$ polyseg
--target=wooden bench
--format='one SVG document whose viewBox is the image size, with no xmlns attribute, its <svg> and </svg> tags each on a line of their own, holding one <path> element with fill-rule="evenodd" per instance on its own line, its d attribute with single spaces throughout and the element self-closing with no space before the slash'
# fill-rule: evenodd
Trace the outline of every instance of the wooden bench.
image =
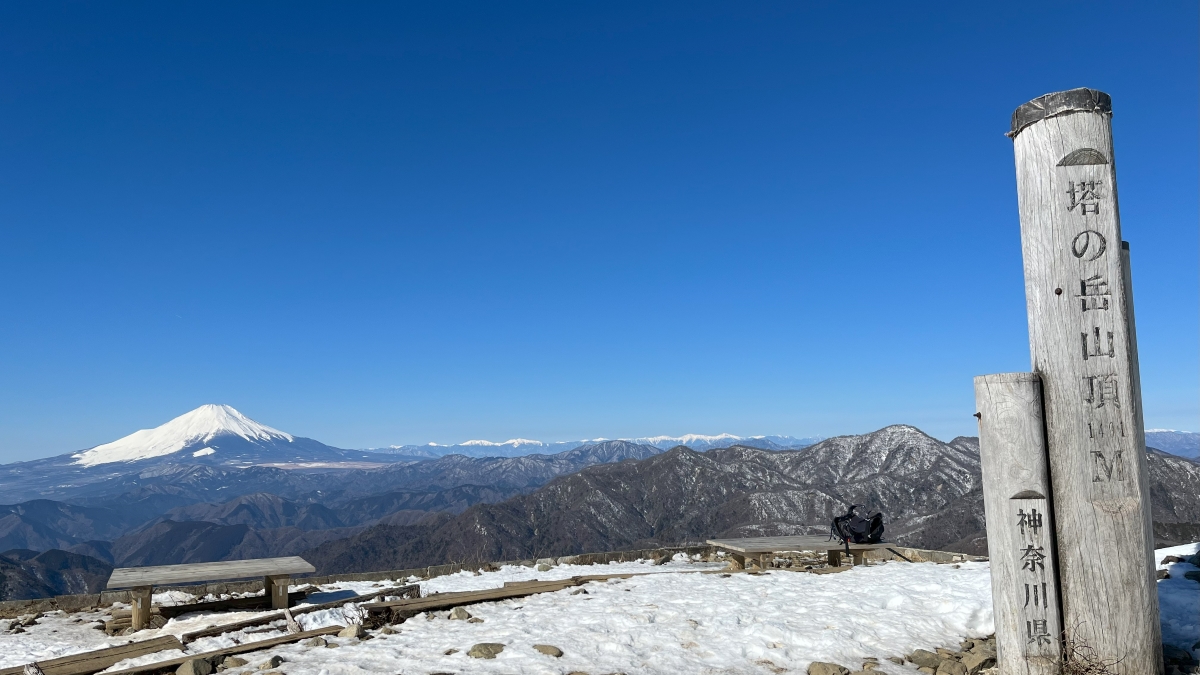
<svg viewBox="0 0 1200 675">
<path fill-rule="evenodd" d="M 836 539 L 830 540 L 825 536 L 817 535 L 801 536 L 760 537 L 732 539 L 709 539 L 707 543 L 730 553 L 737 565 L 744 569 L 748 558 L 758 561 L 760 567 L 765 568 L 777 553 L 805 551 L 826 552 L 828 564 L 832 567 L 840 566 L 846 546 Z M 866 551 L 877 549 L 885 549 L 895 545 L 881 542 L 876 544 L 849 544 L 850 554 L 854 565 L 866 565 Z"/>
<path fill-rule="evenodd" d="M 107 589 L 131 588 L 132 626 L 137 631 L 148 626 L 151 613 L 151 602 L 153 587 L 159 585 L 207 581 L 239 579 L 258 576 L 264 576 L 264 589 L 273 609 L 286 609 L 289 605 L 288 589 L 291 575 L 315 572 L 315 568 L 301 557 L 289 557 L 143 567 L 119 568 L 113 571 L 107 583 Z"/>
</svg>

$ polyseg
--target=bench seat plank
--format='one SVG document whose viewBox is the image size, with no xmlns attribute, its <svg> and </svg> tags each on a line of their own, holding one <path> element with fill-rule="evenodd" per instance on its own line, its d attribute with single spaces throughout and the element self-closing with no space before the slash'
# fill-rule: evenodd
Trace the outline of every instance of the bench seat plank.
<svg viewBox="0 0 1200 675">
<path fill-rule="evenodd" d="M 120 568 L 113 570 L 107 585 L 109 589 L 164 585 L 169 584 L 247 578 L 256 576 L 301 574 L 315 572 L 315 567 L 299 556 L 205 563 L 197 563 L 146 567 Z"/>
</svg>

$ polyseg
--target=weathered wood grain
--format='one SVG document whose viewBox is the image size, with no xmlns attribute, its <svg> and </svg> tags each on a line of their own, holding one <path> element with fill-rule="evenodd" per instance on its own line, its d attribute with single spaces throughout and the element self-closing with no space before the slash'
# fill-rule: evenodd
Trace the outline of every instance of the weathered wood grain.
<svg viewBox="0 0 1200 675">
<path fill-rule="evenodd" d="M 288 590 L 290 583 L 290 575 L 286 574 L 274 574 L 264 576 L 264 595 L 269 598 L 272 608 L 281 610 L 289 607 L 289 597 Z"/>
<path fill-rule="evenodd" d="M 290 575 L 314 572 L 316 568 L 299 556 L 246 560 L 114 569 L 106 585 L 109 589 L 149 586 L 179 583 L 233 579 L 272 575 Z"/>
<path fill-rule="evenodd" d="M 1118 661 L 1114 668 L 1119 674 L 1142 675 L 1162 672 L 1159 614 L 1154 575 L 1142 409 L 1126 259 L 1122 254 L 1109 98 L 1092 90 L 1074 90 L 1046 96 L 1021 107 L 1014 115 L 1014 145 L 1033 372 L 1041 375 L 1059 559 L 1063 624 L 1069 638 L 1088 644 L 1102 660 Z"/>
<path fill-rule="evenodd" d="M 165 671 L 172 671 L 187 662 L 196 659 L 209 659 L 257 651 L 314 637 L 335 634 L 344 629 L 340 624 L 322 628 L 259 641 L 240 644 L 217 650 L 187 655 L 183 657 L 109 672 L 104 675 L 141 675 Z"/>
<path fill-rule="evenodd" d="M 975 393 L 978 414 L 981 464 L 999 669 L 1006 675 L 1058 675 L 1061 651 L 1061 623 L 1053 537 L 1054 529 L 1049 500 L 1051 489 L 1045 439 L 1040 377 L 1031 373 L 1010 373 L 975 377 Z"/>
<path fill-rule="evenodd" d="M 37 662 L 37 665 L 45 675 L 91 675 L 106 669 L 123 660 L 163 651 L 174 650 L 182 650 L 183 646 L 175 636 L 166 636 L 149 640 L 139 641 L 107 648 Z M 24 669 L 24 665 L 0 669 L 0 675 L 21 675 Z"/>
<path fill-rule="evenodd" d="M 149 624 L 152 606 L 152 587 L 148 585 L 140 585 L 135 587 L 131 591 L 131 626 L 137 630 L 145 629 Z"/>
</svg>

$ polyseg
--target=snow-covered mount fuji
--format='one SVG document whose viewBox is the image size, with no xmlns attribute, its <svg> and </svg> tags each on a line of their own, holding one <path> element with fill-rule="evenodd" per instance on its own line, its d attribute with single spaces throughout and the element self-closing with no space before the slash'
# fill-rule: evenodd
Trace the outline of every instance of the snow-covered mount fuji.
<svg viewBox="0 0 1200 675">
<path fill-rule="evenodd" d="M 209 404 L 183 414 L 158 427 L 138 431 L 117 440 L 77 452 L 39 460 L 0 465 L 0 502 L 14 502 L 32 498 L 60 499 L 67 495 L 82 495 L 101 488 L 106 482 L 136 485 L 167 473 L 196 473 L 193 469 L 206 467 L 228 471 L 256 467 L 309 470 L 334 469 L 367 469 L 413 458 L 355 450 L 344 450 L 260 424 L 227 405 Z"/>
<path fill-rule="evenodd" d="M 141 430 L 120 439 L 71 455 L 74 464 L 87 467 L 118 463 L 139 463 L 151 460 L 164 459 L 200 464 L 242 466 L 261 465 L 311 465 L 357 463 L 365 462 L 386 463 L 389 459 L 368 452 L 340 450 L 311 439 L 298 437 L 256 422 L 228 405 L 207 404 L 177 417 L 156 428 Z"/>
<path fill-rule="evenodd" d="M 133 462 L 171 455 L 189 455 L 193 458 L 214 457 L 222 446 L 228 447 L 249 444 L 255 448 L 271 452 L 276 444 L 291 446 L 297 442 L 294 436 L 255 422 L 228 405 L 207 404 L 195 409 L 156 428 L 141 430 L 112 442 L 100 445 L 73 455 L 76 464 L 88 467 L 117 462 Z M 222 452 L 222 457 L 217 461 L 225 460 L 227 452 Z"/>
</svg>

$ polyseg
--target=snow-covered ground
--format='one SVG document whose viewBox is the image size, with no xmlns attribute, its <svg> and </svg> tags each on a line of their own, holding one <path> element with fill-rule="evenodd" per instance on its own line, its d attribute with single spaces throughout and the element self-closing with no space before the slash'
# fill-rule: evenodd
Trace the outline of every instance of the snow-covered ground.
<svg viewBox="0 0 1200 675">
<path fill-rule="evenodd" d="M 1162 549 L 1155 551 L 1155 561 L 1159 569 L 1167 569 L 1171 578 L 1158 581 L 1158 591 L 1162 624 L 1163 642 L 1192 652 L 1193 656 L 1200 657 L 1200 580 L 1187 579 L 1184 575 L 1188 572 L 1200 573 L 1200 569 L 1188 563 L 1173 563 L 1162 566 L 1161 561 L 1170 555 L 1186 558 L 1200 551 L 1200 542 Z"/>
<path fill-rule="evenodd" d="M 938 647 L 957 649 L 961 638 L 985 636 L 993 632 L 988 564 L 887 563 L 824 575 L 778 570 L 761 575 L 708 573 L 721 566 L 679 558 L 663 566 L 640 562 L 590 566 L 562 565 L 543 573 L 527 567 L 506 567 L 496 572 L 451 574 L 422 583 L 423 593 L 497 588 L 506 581 L 543 580 L 598 573 L 650 573 L 626 579 L 590 583 L 578 588 L 467 607 L 480 623 L 448 619 L 445 612 L 422 614 L 394 627 L 398 632 L 389 636 L 373 630 L 373 639 L 328 638 L 338 649 L 291 644 L 244 656 L 249 664 L 226 672 L 231 675 L 247 674 L 272 655 L 282 656 L 284 675 L 345 675 L 448 672 L 481 673 L 561 674 L 576 671 L 592 673 L 803 673 L 811 661 L 830 661 L 858 669 L 865 657 L 876 657 L 883 673 L 914 673 L 913 667 L 890 664 L 885 658 Z M 0 633 L 0 668 L 126 642 L 89 627 L 105 613 L 48 615 L 21 634 Z M 1187 650 L 1200 638 L 1200 583 L 1183 578 L 1191 564 L 1170 564 L 1171 579 L 1160 582 L 1164 640 Z M 187 647 L 190 654 L 283 634 L 281 630 L 253 634 L 237 633 L 197 641 Z M 309 600 L 322 602 L 380 589 L 375 582 L 348 582 L 324 586 Z M 192 615 L 173 619 L 161 630 L 140 632 L 135 639 L 188 632 L 211 624 L 216 617 Z M 298 616 L 305 629 L 346 622 L 340 609 Z M 465 654 L 475 643 L 502 643 L 506 648 L 493 660 L 472 659 Z M 180 652 L 165 652 L 123 662 L 112 669 L 178 657 Z M 1156 551 L 1156 562 L 1167 555 L 1191 555 L 1200 544 Z M 533 650 L 535 644 L 550 644 L 565 652 L 560 659 Z M 221 614 L 222 623 L 243 620 L 255 612 Z"/>
</svg>

